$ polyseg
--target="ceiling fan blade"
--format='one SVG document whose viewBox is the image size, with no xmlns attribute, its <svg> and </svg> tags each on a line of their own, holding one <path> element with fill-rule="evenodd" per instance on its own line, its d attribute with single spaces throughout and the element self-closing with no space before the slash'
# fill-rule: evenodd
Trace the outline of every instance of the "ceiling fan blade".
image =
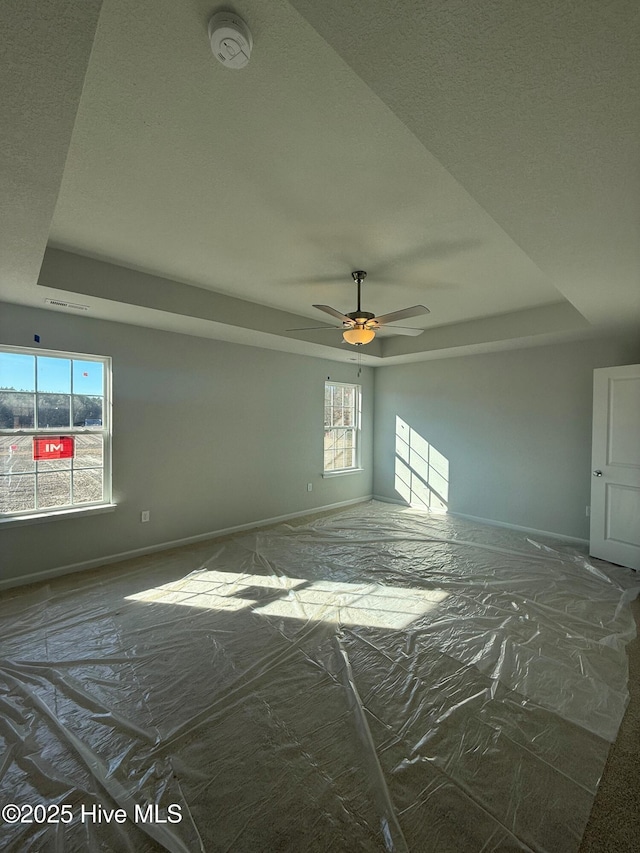
<svg viewBox="0 0 640 853">
<path fill-rule="evenodd" d="M 419 316 L 430 313 L 429 309 L 421 305 L 417 305 L 409 308 L 379 316 L 374 318 L 377 323 L 381 325 L 392 323 L 396 321 Z"/>
<path fill-rule="evenodd" d="M 385 337 L 395 335 L 395 334 L 409 336 L 416 336 L 422 334 L 425 330 L 416 328 L 397 326 L 390 326 L 384 325 L 376 329 L 376 333 Z"/>
<path fill-rule="evenodd" d="M 333 332 L 338 331 L 342 331 L 341 327 L 333 327 L 323 326 L 321 327 L 305 327 L 290 329 L 286 329 L 285 332 L 302 331 L 314 330 L 331 331 Z"/>
<path fill-rule="evenodd" d="M 353 324 L 353 320 L 344 314 L 329 306 L 325 305 L 313 305 L 313 307 L 318 309 L 339 319 L 343 322 L 351 325 Z"/>
</svg>

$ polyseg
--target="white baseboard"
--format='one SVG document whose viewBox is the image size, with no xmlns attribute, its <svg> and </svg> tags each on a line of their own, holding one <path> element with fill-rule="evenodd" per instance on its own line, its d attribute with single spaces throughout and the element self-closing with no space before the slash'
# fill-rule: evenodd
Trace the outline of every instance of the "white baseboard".
<svg viewBox="0 0 640 853">
<path fill-rule="evenodd" d="M 548 531 L 512 524 L 491 519 L 453 512 L 449 512 L 446 514 L 456 517 L 480 523 L 519 531 L 545 537 L 574 543 L 582 545 L 589 545 L 589 540 Z"/>
<path fill-rule="evenodd" d="M 370 495 L 307 509 L 270 518 L 250 522 L 193 536 L 161 543 L 80 562 L 50 569 L 18 577 L 0 580 L 0 590 L 26 585 L 57 577 L 123 561 L 148 554 L 171 549 L 240 532 L 275 524 L 299 517 L 315 514 L 369 501 L 374 497 Z"/>
<path fill-rule="evenodd" d="M 449 511 L 445 514 L 483 524 L 516 530 L 534 535 L 561 540 L 587 546 L 589 545 L 589 540 L 548 531 L 508 523 L 482 517 L 478 517 L 466 514 Z M 383 502 L 402 505 L 407 507 L 410 506 L 407 502 L 402 500 L 385 496 L 374 495 L 372 499 Z"/>
</svg>

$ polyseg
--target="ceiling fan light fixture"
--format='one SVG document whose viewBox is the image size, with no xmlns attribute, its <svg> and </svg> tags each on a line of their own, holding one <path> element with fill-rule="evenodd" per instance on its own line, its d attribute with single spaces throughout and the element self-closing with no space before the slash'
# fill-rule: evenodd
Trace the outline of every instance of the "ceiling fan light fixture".
<svg viewBox="0 0 640 853">
<path fill-rule="evenodd" d="M 374 340 L 377 331 L 388 324 L 429 313 L 429 309 L 424 306 L 419 305 L 378 316 L 361 308 L 361 286 L 367 274 L 363 269 L 352 272 L 352 276 L 357 286 L 357 307 L 355 311 L 345 314 L 328 305 L 314 304 L 314 308 L 318 309 L 342 322 L 343 338 L 345 342 L 355 346 L 359 346 L 367 344 Z M 400 327 L 395 327 L 396 331 L 403 334 L 419 334 L 424 330 L 404 329 L 400 332 Z M 390 332 L 395 328 L 390 326 Z"/>
<path fill-rule="evenodd" d="M 355 326 L 357 327 L 343 331 L 343 339 L 349 344 L 358 346 L 366 344 L 372 341 L 375 337 L 375 332 L 362 326 Z"/>
</svg>

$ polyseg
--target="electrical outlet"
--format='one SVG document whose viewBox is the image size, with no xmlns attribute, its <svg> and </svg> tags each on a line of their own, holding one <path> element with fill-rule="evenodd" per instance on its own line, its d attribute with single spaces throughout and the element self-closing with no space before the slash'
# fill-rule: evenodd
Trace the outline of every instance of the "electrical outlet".
<svg viewBox="0 0 640 853">
<path fill-rule="evenodd" d="M 585 511 L 585 513 L 586 517 L 590 517 L 590 506 L 586 506 Z"/>
<path fill-rule="evenodd" d="M 307 491 L 310 492 L 312 491 L 313 485 L 312 483 L 307 483 Z"/>
<path fill-rule="evenodd" d="M 142 511 L 141 514 L 141 522 L 149 522 L 150 520 L 150 511 Z"/>
</svg>

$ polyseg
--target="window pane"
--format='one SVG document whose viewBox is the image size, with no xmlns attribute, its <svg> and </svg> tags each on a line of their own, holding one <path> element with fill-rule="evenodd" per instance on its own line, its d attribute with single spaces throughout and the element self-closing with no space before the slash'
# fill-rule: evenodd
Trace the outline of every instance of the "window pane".
<svg viewBox="0 0 640 853">
<path fill-rule="evenodd" d="M 342 470 L 356 467 L 357 461 L 356 445 L 357 439 L 356 431 L 358 414 L 357 409 L 359 401 L 359 386 L 353 385 L 340 385 L 327 382 L 325 386 L 325 421 L 324 444 L 324 471 Z"/>
<path fill-rule="evenodd" d="M 33 356 L 2 352 L 0 355 L 0 389 L 7 389 L 19 391 L 35 391 L 35 357 Z"/>
<path fill-rule="evenodd" d="M 341 430 L 338 442 L 338 454 L 336 460 L 337 468 L 350 468 L 350 455 L 348 450 L 346 436 L 343 429 Z"/>
<path fill-rule="evenodd" d="M 34 424 L 34 394 L 0 391 L 0 429 L 10 429 L 33 428 Z"/>
<path fill-rule="evenodd" d="M 98 467 L 102 467 L 103 463 L 103 440 L 101 435 L 77 435 L 75 438 L 75 456 L 73 460 L 73 466 L 74 470 L 81 468 Z"/>
<path fill-rule="evenodd" d="M 0 436 L 0 512 L 12 515 L 52 510 L 75 505 L 99 504 L 110 497 L 110 482 L 105 473 L 105 452 L 111 436 L 105 433 L 105 418 L 108 419 L 109 361 L 98 356 L 75 356 L 71 353 L 45 353 L 33 348 L 13 351 L 0 345 L 0 427 L 6 434 Z M 73 436 L 75 450 L 73 458 L 54 459 L 55 455 L 64 453 L 64 447 L 46 447 L 52 440 L 58 443 L 73 427 L 84 432 Z M 44 459 L 34 460 L 34 440 L 43 438 L 41 451 Z M 20 435 L 19 430 L 34 431 L 36 435 Z"/>
<path fill-rule="evenodd" d="M 69 458 L 61 458 L 63 459 L 40 460 L 36 461 L 36 468 L 37 472 L 47 471 L 70 470 L 72 466 L 72 460 Z"/>
<path fill-rule="evenodd" d="M 40 473 L 37 476 L 37 488 L 38 508 L 49 508 L 57 506 L 66 506 L 71 504 L 71 473 L 68 471 L 54 471 L 56 472 Z"/>
<path fill-rule="evenodd" d="M 102 363 L 74 360 L 72 372 L 73 374 L 73 394 L 93 395 L 102 396 L 104 392 L 103 389 L 103 367 Z"/>
<path fill-rule="evenodd" d="M 98 396 L 73 395 L 73 425 L 81 427 L 94 427 L 98 429 L 102 428 L 102 397 Z"/>
<path fill-rule="evenodd" d="M 325 430 L 324 437 L 324 449 L 326 453 L 332 450 L 334 445 L 335 431 L 333 430 Z"/>
<path fill-rule="evenodd" d="M 97 502 L 101 501 L 103 496 L 102 469 L 88 469 L 84 470 L 74 470 L 73 475 L 73 486 L 74 504 L 82 503 Z"/>
<path fill-rule="evenodd" d="M 40 356 L 37 359 L 37 390 L 42 393 L 70 394 L 71 390 L 71 360 L 64 358 L 56 358 Z"/>
<path fill-rule="evenodd" d="M 28 511 L 35 509 L 35 474 L 25 474 L 19 475 L 0 476 L 0 512 L 11 513 Z"/>
<path fill-rule="evenodd" d="M 340 406 L 340 408 L 334 408 L 333 411 L 332 422 L 334 426 L 339 426 L 343 425 L 344 421 L 343 414 L 343 410 Z"/>
<path fill-rule="evenodd" d="M 325 454 L 325 470 L 336 470 L 355 467 L 356 462 L 355 455 L 355 431 L 344 429 L 325 430 L 325 440 L 324 444 Z"/>
<path fill-rule="evenodd" d="M 26 473 L 35 471 L 35 463 L 33 459 L 33 441 L 31 436 L 2 436 L 0 439 L 0 475 L 9 474 Z"/>
<path fill-rule="evenodd" d="M 37 394 L 37 424 L 38 428 L 56 428 L 60 427 L 67 428 L 71 426 L 70 417 L 70 396 L 61 394 Z"/>
<path fill-rule="evenodd" d="M 344 468 L 342 459 L 344 447 L 343 431 L 339 430 L 335 430 L 333 436 L 333 446 L 335 459 L 334 466 L 336 468 Z"/>
</svg>

